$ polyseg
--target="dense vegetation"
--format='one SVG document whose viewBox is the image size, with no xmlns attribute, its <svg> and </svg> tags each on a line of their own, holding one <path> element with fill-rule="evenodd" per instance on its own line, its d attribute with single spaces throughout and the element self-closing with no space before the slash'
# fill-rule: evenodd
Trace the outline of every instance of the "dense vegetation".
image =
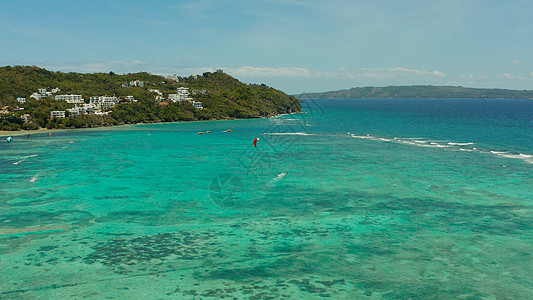
<svg viewBox="0 0 533 300">
<path fill-rule="evenodd" d="M 359 87 L 346 90 L 333 91 L 320 93 L 311 93 L 294 95 L 299 98 L 306 98 L 310 99 L 323 98 L 339 99 L 346 98 L 373 98 L 377 99 L 382 98 L 481 98 L 504 99 L 533 99 L 533 91 L 529 90 L 484 89 L 459 87 L 457 86 L 437 86 L 418 85 L 414 86 L 399 86 L 377 87 Z"/>
<path fill-rule="evenodd" d="M 301 110 L 301 105 L 297 99 L 271 87 L 253 84 L 247 85 L 226 74 L 219 72 L 181 78 L 178 81 L 144 72 L 120 75 L 113 73 L 73 73 L 53 72 L 38 67 L 18 66 L 12 67 L 0 67 L 0 108 L 7 107 L 9 114 L 0 114 L 0 130 L 10 130 L 48 128 L 73 128 L 105 126 L 136 123 L 228 119 L 233 118 L 254 118 L 271 116 L 276 114 L 297 112 Z M 98 115 L 86 115 L 56 119 L 50 118 L 50 110 L 65 110 L 74 106 L 63 101 L 57 101 L 52 98 L 37 100 L 28 97 L 41 88 L 58 88 L 62 90 L 57 94 L 82 94 L 86 102 L 92 96 L 116 96 L 120 98 L 131 95 L 139 102 L 119 104 L 112 108 L 110 114 L 102 116 Z M 198 90 L 202 92 L 192 96 L 195 101 L 201 101 L 204 109 L 197 109 L 189 102 L 176 103 L 165 101 L 160 103 L 155 101 L 155 94 L 148 89 L 157 89 L 162 92 L 165 100 L 169 94 L 176 93 L 177 87 L 188 87 L 191 91 Z M 122 86 L 134 80 L 144 81 L 144 87 Z M 17 97 L 24 97 L 28 101 L 24 104 L 18 104 Z M 21 118 L 25 114 L 31 115 L 31 122 L 26 122 Z"/>
</svg>

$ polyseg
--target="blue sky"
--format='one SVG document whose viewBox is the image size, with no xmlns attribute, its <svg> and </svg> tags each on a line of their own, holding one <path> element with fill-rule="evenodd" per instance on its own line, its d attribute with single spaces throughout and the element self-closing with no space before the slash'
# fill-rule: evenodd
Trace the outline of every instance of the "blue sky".
<svg viewBox="0 0 533 300">
<path fill-rule="evenodd" d="M 108 72 L 125 73 L 145 71 L 163 75 L 190 75 L 221 69 L 244 82 L 266 84 L 290 93 L 329 91 L 354 87 L 422 84 L 519 89 L 533 89 L 533 0 L 314 0 L 304 1 L 262 0 L 130 1 L 114 0 L 68 1 L 0 0 L 0 65 L 35 65 L 52 70 L 80 72 Z"/>
</svg>

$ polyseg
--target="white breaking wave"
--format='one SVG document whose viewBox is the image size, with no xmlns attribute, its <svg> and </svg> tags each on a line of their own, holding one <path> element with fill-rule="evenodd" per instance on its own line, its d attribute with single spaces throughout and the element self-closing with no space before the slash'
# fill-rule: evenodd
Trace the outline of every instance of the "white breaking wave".
<svg viewBox="0 0 533 300">
<path fill-rule="evenodd" d="M 275 178 L 268 183 L 267 186 L 271 187 L 274 183 L 284 178 L 288 173 L 289 172 L 283 172 L 285 173 L 281 173 Z"/>
<path fill-rule="evenodd" d="M 481 150 L 476 147 L 473 147 L 474 143 L 470 142 L 461 142 L 439 141 L 426 140 L 419 138 L 402 138 L 394 137 L 393 139 L 382 137 L 373 136 L 368 134 L 366 135 L 357 135 L 348 133 L 351 137 L 368 140 L 390 142 L 421 147 L 436 148 L 440 148 L 467 152 L 488 153 L 508 158 L 519 159 L 528 163 L 533 164 L 533 155 L 503 151 L 489 150 L 485 151 Z"/>
<path fill-rule="evenodd" d="M 500 156 L 508 158 L 519 159 L 529 163 L 533 164 L 533 155 L 529 155 L 520 153 L 507 152 L 495 151 L 490 151 L 490 153 Z"/>
<path fill-rule="evenodd" d="M 280 173 L 277 177 L 272 180 L 277 181 L 278 181 L 280 180 L 288 174 L 288 172 L 284 172 L 286 173 Z"/>
<path fill-rule="evenodd" d="M 312 134 L 300 132 L 290 132 L 288 133 L 263 133 L 263 135 L 299 135 L 303 136 L 310 135 L 314 135 Z"/>
<path fill-rule="evenodd" d="M 449 145 L 453 145 L 456 146 L 454 145 L 461 146 L 466 146 L 475 144 L 473 143 L 458 143 L 448 142 Z"/>
<path fill-rule="evenodd" d="M 27 156 L 22 159 L 18 161 L 13 163 L 15 165 L 17 165 L 25 161 L 29 158 L 38 156 L 38 154 L 34 154 L 34 155 Z"/>
</svg>

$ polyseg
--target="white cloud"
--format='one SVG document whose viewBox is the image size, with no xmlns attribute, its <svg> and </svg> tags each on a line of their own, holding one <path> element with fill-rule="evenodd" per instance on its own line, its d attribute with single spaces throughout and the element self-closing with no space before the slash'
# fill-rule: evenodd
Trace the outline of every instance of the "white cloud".
<svg viewBox="0 0 533 300">
<path fill-rule="evenodd" d="M 504 72 L 503 77 L 510 80 L 527 80 L 530 79 L 526 76 L 522 74 L 517 74 L 505 73 Z"/>
<path fill-rule="evenodd" d="M 76 62 L 68 63 L 48 62 L 38 65 L 48 69 L 58 70 L 66 72 L 79 72 L 83 73 L 90 72 L 106 72 L 113 71 L 116 73 L 123 73 L 143 71 L 150 67 L 150 65 L 140 60 L 127 61 L 117 60 L 118 61 L 98 62 Z"/>
<path fill-rule="evenodd" d="M 476 77 L 472 74 L 460 74 L 459 77 L 461 79 L 466 79 L 471 80 L 475 78 Z"/>
<path fill-rule="evenodd" d="M 367 68 L 355 69 L 339 68 L 325 71 L 320 73 L 322 76 L 330 78 L 349 78 L 354 79 L 358 78 L 381 79 L 414 78 L 422 78 L 441 79 L 446 77 L 446 74 L 440 71 L 431 71 L 411 69 L 400 67 L 394 68 L 383 68 L 373 69 Z"/>
<path fill-rule="evenodd" d="M 516 59 L 518 60 L 515 60 L 511 63 L 515 64 L 519 64 L 522 63 L 522 60 L 520 59 Z"/>
<path fill-rule="evenodd" d="M 525 73 L 476 74 L 468 73 L 450 75 L 438 70 L 421 70 L 402 67 L 384 68 L 349 68 L 343 67 L 328 69 L 317 69 L 301 67 L 265 67 L 251 66 L 229 67 L 220 66 L 214 67 L 193 67 L 165 66 L 154 64 L 140 60 L 118 60 L 114 61 L 60 63 L 56 62 L 40 63 L 32 63 L 48 69 L 66 72 L 107 72 L 112 71 L 118 74 L 139 72 L 143 71 L 165 76 L 175 74 L 186 76 L 211 72 L 221 69 L 228 74 L 244 82 L 254 83 L 263 82 L 274 87 L 283 89 L 290 92 L 310 90 L 321 91 L 348 88 L 359 86 L 415 85 L 420 84 L 445 85 L 456 85 L 476 87 L 495 87 L 525 89 L 529 88 L 533 83 L 533 72 Z M 185 62 L 182 64 L 191 66 L 197 64 Z"/>
<path fill-rule="evenodd" d="M 239 76 L 260 77 L 310 77 L 318 75 L 318 72 L 314 70 L 300 67 L 287 67 L 277 68 L 267 67 L 263 67 L 243 66 L 245 67 L 231 68 L 222 68 L 229 74 L 231 74 L 237 77 Z"/>
<path fill-rule="evenodd" d="M 440 71 L 431 71 L 411 69 L 399 67 L 393 68 L 382 68 L 378 69 L 362 68 L 358 69 L 342 68 L 338 68 L 326 70 L 321 70 L 299 67 L 282 67 L 280 68 L 266 67 L 245 66 L 234 68 L 223 68 L 227 73 L 237 77 L 250 77 L 254 78 L 258 77 L 262 78 L 273 77 L 308 78 L 347 79 L 362 79 L 362 78 L 379 80 L 404 78 L 405 79 L 410 78 L 417 79 L 442 79 L 446 77 L 446 74 Z M 192 69 L 180 69 L 180 71 L 192 71 Z"/>
<path fill-rule="evenodd" d="M 81 62 L 65 64 L 61 63 L 45 63 L 40 65 L 46 68 L 63 71 L 84 72 L 107 72 L 112 71 L 116 73 L 127 73 L 143 71 L 151 72 L 155 74 L 167 75 L 176 74 L 183 76 L 213 72 L 218 69 L 222 69 L 227 73 L 237 78 L 246 78 L 250 80 L 268 78 L 288 78 L 305 80 L 308 79 L 317 79 L 363 81 L 371 83 L 374 82 L 384 82 L 388 80 L 392 83 L 396 80 L 400 80 L 416 82 L 437 81 L 446 78 L 446 74 L 438 70 L 430 71 L 405 68 L 401 67 L 389 68 L 339 68 L 324 70 L 320 70 L 301 67 L 259 67 L 253 66 L 231 67 L 183 67 L 163 66 L 151 64 L 140 60 L 129 61 L 117 60 L 118 61 L 98 62 Z M 462 75 L 465 78 L 474 75 Z"/>
</svg>

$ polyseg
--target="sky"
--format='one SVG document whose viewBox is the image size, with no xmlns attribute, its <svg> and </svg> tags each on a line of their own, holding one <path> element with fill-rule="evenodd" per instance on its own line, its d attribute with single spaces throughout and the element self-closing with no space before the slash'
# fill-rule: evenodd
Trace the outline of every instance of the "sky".
<svg viewBox="0 0 533 300">
<path fill-rule="evenodd" d="M 482 88 L 533 89 L 533 0 L 236 0 L 177 0 L 173 1 L 107 0 L 76 1 L 72 0 L 0 0 L 0 66 L 34 65 L 55 71 L 72 72 L 114 72 L 119 74 L 143 71 L 156 74 L 188 76 L 221 69 L 245 83 L 263 83 L 289 93 L 321 92 L 367 86 L 414 85 L 450 85 Z"/>
</svg>

